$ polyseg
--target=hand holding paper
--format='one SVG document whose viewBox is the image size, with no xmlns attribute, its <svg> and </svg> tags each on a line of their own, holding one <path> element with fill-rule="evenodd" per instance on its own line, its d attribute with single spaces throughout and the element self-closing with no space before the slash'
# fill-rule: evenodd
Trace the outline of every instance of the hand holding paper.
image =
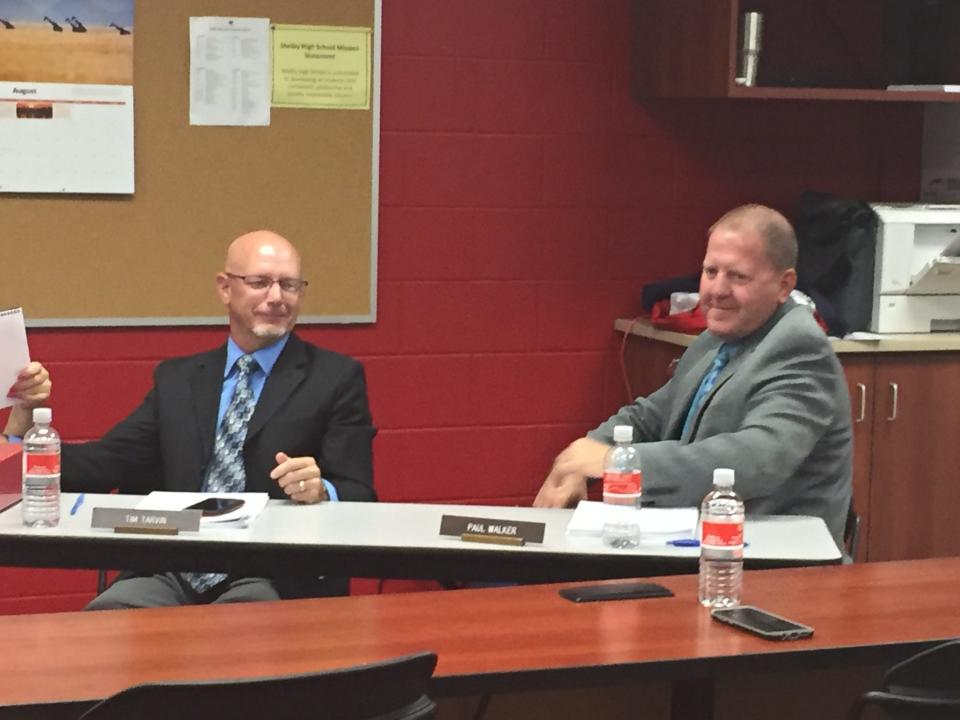
<svg viewBox="0 0 960 720">
<path fill-rule="evenodd" d="M 49 398 L 52 385 L 48 372 L 44 366 L 36 361 L 30 363 L 18 373 L 16 379 L 7 396 L 30 408 L 40 406 L 45 400 Z"/>
<path fill-rule="evenodd" d="M 24 321 L 22 309 L 17 308 L 0 312 L 0 389 L 7 390 L 0 397 L 0 408 L 12 406 L 18 402 L 20 398 L 7 394 L 13 392 L 19 380 L 19 374 L 30 362 Z"/>
</svg>

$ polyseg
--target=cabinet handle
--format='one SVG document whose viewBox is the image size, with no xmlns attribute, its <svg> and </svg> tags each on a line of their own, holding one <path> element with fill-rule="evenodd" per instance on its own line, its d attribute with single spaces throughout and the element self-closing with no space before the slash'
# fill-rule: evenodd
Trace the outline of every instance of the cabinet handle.
<svg viewBox="0 0 960 720">
<path fill-rule="evenodd" d="M 891 382 L 889 385 L 891 392 L 892 405 L 891 414 L 887 417 L 888 421 L 893 421 L 896 419 L 898 411 L 898 395 L 899 389 L 897 383 Z"/>
<path fill-rule="evenodd" d="M 866 400 L 866 385 L 862 383 L 857 383 L 856 386 L 859 392 L 860 398 L 859 416 L 855 420 L 856 423 L 860 423 L 865 420 Z"/>
</svg>

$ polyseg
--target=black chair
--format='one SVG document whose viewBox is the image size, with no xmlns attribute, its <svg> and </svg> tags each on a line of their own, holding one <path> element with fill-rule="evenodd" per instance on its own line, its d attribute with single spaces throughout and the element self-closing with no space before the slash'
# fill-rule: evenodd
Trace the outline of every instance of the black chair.
<svg viewBox="0 0 960 720">
<path fill-rule="evenodd" d="M 867 708 L 876 707 L 882 712 L 881 717 L 891 720 L 937 720 L 960 717 L 960 640 L 945 643 L 920 653 L 894 666 L 884 675 L 883 690 L 866 692 L 854 705 L 850 714 L 851 720 L 860 720 Z M 872 714 L 865 717 L 876 717 Z"/>
<path fill-rule="evenodd" d="M 335 670 L 289 676 L 206 682 L 151 683 L 128 688 L 98 703 L 81 716 L 81 720 L 156 720 L 174 718 L 178 720 L 233 718 L 263 718 L 271 720 L 299 720 L 303 718 L 328 718 L 332 720 L 417 720 L 435 717 L 436 706 L 425 693 L 437 661 L 437 654 L 425 652 L 381 662 Z"/>
</svg>

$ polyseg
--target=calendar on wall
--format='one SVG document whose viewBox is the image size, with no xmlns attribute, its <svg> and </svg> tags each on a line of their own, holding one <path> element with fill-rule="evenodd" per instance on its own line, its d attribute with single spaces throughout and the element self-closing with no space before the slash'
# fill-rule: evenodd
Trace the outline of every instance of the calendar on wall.
<svg viewBox="0 0 960 720">
<path fill-rule="evenodd" d="M 134 190 L 133 48 L 133 0 L 39 0 L 27 3 L 16 0 L 0 0 L 0 192 L 133 194 Z"/>
</svg>

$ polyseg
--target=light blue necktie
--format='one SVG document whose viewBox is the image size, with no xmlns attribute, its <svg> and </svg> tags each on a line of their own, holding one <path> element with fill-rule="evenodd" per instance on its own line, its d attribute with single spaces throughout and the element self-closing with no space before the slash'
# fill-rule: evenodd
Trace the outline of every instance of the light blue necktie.
<svg viewBox="0 0 960 720">
<path fill-rule="evenodd" d="M 687 432 L 703 401 L 715 384 L 718 377 L 730 359 L 731 349 L 728 344 L 721 344 L 709 369 L 703 378 L 693 398 L 685 420 L 681 437 L 687 437 Z"/>
<path fill-rule="evenodd" d="M 241 492 L 245 489 L 245 472 L 243 450 L 248 424 L 255 406 L 251 377 L 258 366 L 252 355 L 244 355 L 237 360 L 238 376 L 233 396 L 217 432 L 212 458 L 202 484 L 202 492 L 218 493 Z M 218 573 L 184 573 L 184 577 L 198 593 L 202 593 L 224 580 L 227 575 Z"/>
</svg>

